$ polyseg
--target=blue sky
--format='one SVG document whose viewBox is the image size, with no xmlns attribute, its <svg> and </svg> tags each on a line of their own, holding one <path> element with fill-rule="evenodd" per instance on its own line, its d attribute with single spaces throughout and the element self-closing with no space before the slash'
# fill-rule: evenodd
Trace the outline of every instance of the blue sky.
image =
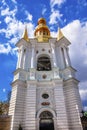
<svg viewBox="0 0 87 130">
<path fill-rule="evenodd" d="M 17 56 L 17 49 L 15 45 L 19 39 L 21 39 L 25 25 L 26 24 L 27 24 L 28 32 L 30 38 L 33 37 L 35 27 L 37 24 L 38 18 L 39 18 L 43 16 L 46 20 L 51 32 L 52 37 L 56 37 L 57 36 L 58 24 L 66 38 L 68 38 L 71 43 L 72 43 L 69 48 L 71 50 L 69 51 L 72 65 L 76 70 L 77 68 L 77 73 L 76 75 L 78 80 L 80 80 L 79 89 L 80 87 L 80 93 L 84 109 L 85 110 L 87 110 L 87 0 L 31 0 L 3 0 L 1 1 L 0 2 L 0 100 L 6 100 L 6 96 L 8 91 L 11 90 L 11 84 L 13 77 L 13 73 L 16 68 Z"/>
</svg>

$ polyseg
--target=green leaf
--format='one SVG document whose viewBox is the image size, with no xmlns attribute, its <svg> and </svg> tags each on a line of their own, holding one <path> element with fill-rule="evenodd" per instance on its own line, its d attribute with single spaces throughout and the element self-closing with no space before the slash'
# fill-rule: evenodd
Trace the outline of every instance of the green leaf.
<svg viewBox="0 0 87 130">
<path fill-rule="evenodd" d="M 87 118 L 87 112 L 84 112 L 84 116 L 86 116 Z"/>
</svg>

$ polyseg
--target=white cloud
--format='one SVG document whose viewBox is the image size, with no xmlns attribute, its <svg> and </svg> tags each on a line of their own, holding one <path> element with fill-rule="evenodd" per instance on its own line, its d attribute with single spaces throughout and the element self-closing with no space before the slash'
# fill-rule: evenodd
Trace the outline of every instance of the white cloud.
<svg viewBox="0 0 87 130">
<path fill-rule="evenodd" d="M 11 51 L 11 47 L 7 44 L 3 45 L 5 44 L 0 44 L 0 53 L 4 53 L 7 54 Z"/>
<path fill-rule="evenodd" d="M 13 55 L 17 55 L 17 48 L 16 47 L 14 48 L 11 47 L 9 43 L 5 44 L 0 44 L 0 53 L 5 54 L 9 54 L 9 53 Z"/>
<path fill-rule="evenodd" d="M 2 5 L 1 12 L 1 16 L 3 17 L 4 15 L 4 22 L 6 23 L 7 27 L 5 27 L 1 29 L 0 28 L 0 33 L 4 34 L 5 38 L 9 39 L 7 42 L 9 43 L 4 45 L 2 44 L 0 44 L 0 45 L 2 49 L 0 49 L 0 53 L 4 53 L 6 54 L 10 53 L 12 54 L 16 54 L 16 50 L 14 47 L 14 49 L 9 45 L 12 44 L 16 44 L 19 39 L 21 39 L 25 26 L 25 23 L 22 22 L 16 18 L 17 11 L 18 11 L 16 3 L 14 6 L 14 9 L 12 10 L 11 11 L 8 4 L 7 6 L 7 3 L 3 0 L 2 2 L 4 6 L 5 4 L 5 8 L 4 9 Z M 27 24 L 26 22 L 28 29 L 29 33 L 29 37 L 32 37 L 33 35 L 34 28 L 34 24 L 32 23 L 32 19 L 33 17 L 29 12 L 25 10 L 25 15 L 26 13 L 25 20 L 27 20 Z M 16 1 L 14 0 L 11 1 L 15 3 Z"/>
<path fill-rule="evenodd" d="M 52 31 L 51 34 L 51 36 L 56 38 L 57 37 L 57 33 L 59 32 Z"/>
<path fill-rule="evenodd" d="M 17 18 L 12 18 L 9 16 L 8 15 L 5 19 L 6 25 L 7 23 L 7 28 L 6 29 L 2 29 L 1 28 L 0 33 L 4 33 L 6 37 L 7 38 L 11 38 L 9 37 L 13 36 L 13 40 L 12 39 L 10 40 L 15 42 L 17 41 L 17 37 L 18 39 L 21 38 L 22 35 L 24 30 L 25 26 L 25 23 L 22 22 L 16 19 Z M 34 28 L 34 24 L 31 23 L 33 22 L 27 22 L 26 24 L 27 24 L 29 35 L 29 37 L 32 37 L 33 35 Z M 14 41 L 15 39 L 16 41 Z"/>
<path fill-rule="evenodd" d="M 8 6 L 6 9 L 1 10 L 1 14 L 2 16 L 7 15 L 8 15 L 9 11 L 9 10 Z"/>
<path fill-rule="evenodd" d="M 18 37 L 14 37 L 12 38 L 8 41 L 10 44 L 16 44 L 18 41 Z"/>
<path fill-rule="evenodd" d="M 85 106 L 84 109 L 84 111 L 87 111 L 87 106 Z"/>
<path fill-rule="evenodd" d="M 3 88 L 3 92 L 6 92 L 6 90 L 7 89 Z"/>
<path fill-rule="evenodd" d="M 81 90 L 80 91 L 81 99 L 84 100 L 86 100 L 87 98 L 87 90 L 83 90 L 85 89 Z M 86 87 L 86 89 L 87 89 L 87 88 Z"/>
<path fill-rule="evenodd" d="M 73 21 L 65 26 L 65 27 L 61 29 L 64 35 L 71 43 L 71 45 L 69 47 L 70 58 L 72 63 L 72 67 L 74 67 L 77 71 L 77 77 L 80 81 L 79 85 L 80 87 L 80 93 L 82 101 L 84 101 L 84 99 L 87 103 L 87 71 L 86 73 L 87 69 L 87 21 L 83 23 L 82 24 L 79 20 L 75 20 Z M 52 36 L 55 36 L 56 37 L 58 33 L 59 32 L 51 32 Z"/>
<path fill-rule="evenodd" d="M 62 14 L 57 10 L 52 10 L 52 12 L 50 16 L 50 19 L 49 24 L 52 24 L 50 25 L 58 23 L 58 19 L 59 21 L 63 15 L 64 14 Z"/>
<path fill-rule="evenodd" d="M 6 0 L 2 0 L 2 3 L 3 5 L 7 5 L 5 1 Z"/>
<path fill-rule="evenodd" d="M 62 29 L 62 30 L 64 34 L 71 42 L 72 43 L 70 47 L 70 54 L 71 58 L 76 65 L 78 63 L 79 68 L 81 66 L 85 66 L 83 67 L 87 66 L 87 44 L 86 46 L 87 40 L 87 35 L 86 37 L 87 33 L 87 23 L 86 21 L 83 25 L 79 20 L 74 20 L 74 21 L 70 23 Z"/>
<path fill-rule="evenodd" d="M 77 72 L 77 76 L 80 81 L 80 94 L 82 101 L 87 102 L 87 72 L 86 74 L 87 66 L 87 21 L 83 23 L 82 23 L 78 20 L 74 20 L 74 21 L 70 23 L 62 29 L 62 30 L 64 34 L 71 43 L 69 53 L 70 51 L 71 62 L 72 60 L 72 66 L 76 68 L 78 73 Z M 84 109 L 86 109 L 87 110 L 85 107 L 84 105 Z"/>
<path fill-rule="evenodd" d="M 82 100 L 86 100 L 87 102 L 87 81 L 84 81 L 80 83 L 80 93 Z"/>
<path fill-rule="evenodd" d="M 55 5 L 58 5 L 59 6 L 65 2 L 67 0 L 50 0 L 51 13 L 50 18 L 49 24 L 53 25 L 54 24 L 58 23 L 58 21 L 61 21 L 61 17 L 64 15 L 61 13 L 60 12 L 58 9 L 55 9 Z"/>
<path fill-rule="evenodd" d="M 29 38 L 33 38 L 34 36 L 34 24 L 30 23 L 27 23 L 28 32 L 29 36 Z"/>
<path fill-rule="evenodd" d="M 6 54 L 11 53 L 13 56 L 13 54 L 17 55 L 17 48 L 13 48 L 9 45 L 12 44 L 16 44 L 18 40 L 22 38 L 22 36 L 25 26 L 25 24 L 20 21 L 14 20 L 13 21 L 9 23 L 7 29 L 2 29 L 1 28 L 0 33 L 4 33 L 6 37 L 10 39 L 9 41 L 8 39 L 8 44 L 3 45 L 5 44 L 0 44 L 0 53 L 2 53 Z M 29 38 L 32 37 L 33 37 L 34 29 L 34 25 L 30 22 L 31 23 L 27 23 L 27 26 L 29 34 Z M 13 36 L 12 37 L 12 38 L 9 37 Z"/>
<path fill-rule="evenodd" d="M 1 16 L 13 16 L 14 17 L 17 11 L 17 7 L 15 5 L 15 9 L 11 10 L 10 11 L 9 7 L 6 8 L 1 10 Z"/>
<path fill-rule="evenodd" d="M 54 7 L 56 5 L 60 6 L 62 4 L 67 0 L 50 0 L 51 7 Z"/>
<path fill-rule="evenodd" d="M 83 44 L 83 41 L 84 43 L 86 39 L 87 40 L 86 36 L 87 30 L 87 22 L 85 22 L 82 26 L 82 23 L 78 20 L 74 20 L 74 21 L 70 23 L 66 26 L 63 28 L 63 31 L 66 35 L 71 41 L 71 42 L 76 43 L 78 44 L 77 41 L 78 39 L 79 44 Z M 83 25 L 84 25 L 84 26 L 83 27 Z M 80 38 L 80 39 L 79 40 L 79 38 Z"/>
<path fill-rule="evenodd" d="M 33 16 L 27 11 L 25 11 L 25 13 L 27 17 L 26 19 L 30 21 L 32 21 Z"/>
<path fill-rule="evenodd" d="M 82 23 L 78 20 L 75 20 L 73 21 L 65 26 L 65 27 L 61 29 L 64 35 L 71 43 L 70 47 L 68 48 L 70 48 L 69 52 L 70 52 L 71 61 L 72 61 L 75 66 L 76 64 L 76 67 L 80 68 L 83 75 L 82 69 L 84 70 L 86 66 L 87 69 L 87 22 Z M 58 32 L 51 32 L 52 36 L 57 36 Z"/>
<path fill-rule="evenodd" d="M 4 29 L 0 29 L 0 33 L 5 33 L 6 30 L 3 28 Z"/>
<path fill-rule="evenodd" d="M 14 3 L 17 4 L 17 1 L 15 0 L 10 0 Z"/>
<path fill-rule="evenodd" d="M 44 15 L 47 10 L 45 6 L 44 6 L 42 10 L 42 15 Z"/>
<path fill-rule="evenodd" d="M 12 21 L 12 17 L 10 16 L 6 16 L 4 20 L 6 24 L 7 24 Z"/>
</svg>

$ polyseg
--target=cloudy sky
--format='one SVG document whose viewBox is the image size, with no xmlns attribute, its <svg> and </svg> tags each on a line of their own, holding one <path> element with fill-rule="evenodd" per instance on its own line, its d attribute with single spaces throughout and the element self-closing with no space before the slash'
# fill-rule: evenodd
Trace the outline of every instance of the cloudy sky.
<svg viewBox="0 0 87 130">
<path fill-rule="evenodd" d="M 17 57 L 17 49 L 15 45 L 19 39 L 21 39 L 25 25 L 26 24 L 27 24 L 29 37 L 33 37 L 33 33 L 38 19 L 39 18 L 43 16 L 46 20 L 51 32 L 51 36 L 56 37 L 57 35 L 58 27 L 59 25 L 61 29 L 66 38 L 68 38 L 71 43 L 72 43 L 69 48 L 70 48 L 70 52 L 69 50 L 72 65 L 76 70 L 77 68 L 77 78 L 80 82 L 79 86 L 80 90 L 80 93 L 84 110 L 87 110 L 87 0 L 1 0 L 0 3 L 0 100 L 6 100 L 6 96 L 9 90 L 11 90 L 11 84 L 13 77 L 13 71 L 14 71 L 16 67 Z"/>
</svg>

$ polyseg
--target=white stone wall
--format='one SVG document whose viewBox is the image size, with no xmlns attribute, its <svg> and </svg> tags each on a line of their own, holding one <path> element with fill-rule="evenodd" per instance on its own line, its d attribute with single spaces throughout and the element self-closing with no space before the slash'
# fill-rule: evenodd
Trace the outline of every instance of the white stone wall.
<svg viewBox="0 0 87 130">
<path fill-rule="evenodd" d="M 42 108 L 48 107 L 49 109 L 49 107 L 53 109 L 55 109 L 54 95 L 54 91 L 53 87 L 51 83 L 49 83 L 51 84 L 47 83 L 45 85 L 42 83 L 43 84 L 39 83 L 41 84 L 37 86 L 37 91 L 36 96 L 37 94 L 36 98 L 37 102 L 36 107 L 37 105 L 37 111 L 38 111 Z M 41 96 L 44 94 L 48 94 L 50 96 L 46 99 L 45 99 Z M 48 105 L 42 105 L 43 102 L 47 102 L 50 104 Z"/>
<path fill-rule="evenodd" d="M 63 81 L 61 80 L 55 80 L 54 83 L 55 88 L 54 89 L 54 93 L 55 99 L 54 97 L 56 108 L 55 110 L 57 114 L 57 129 L 62 130 L 69 130 L 68 125 L 68 121 L 67 117 L 66 108 L 65 99 L 63 89 Z"/>
<path fill-rule="evenodd" d="M 24 112 L 25 95 L 25 92 L 26 88 L 24 83 L 21 81 L 19 81 L 13 84 L 11 99 L 10 104 L 9 115 L 12 115 L 11 130 L 17 130 L 19 126 L 19 124 L 23 125 L 23 118 L 25 113 Z"/>
<path fill-rule="evenodd" d="M 24 106 L 25 104 L 25 108 L 24 121 L 23 119 L 24 125 L 24 130 L 36 130 L 36 82 L 31 81 L 30 83 L 28 80 L 27 84 L 26 93 L 26 97 L 25 95 L 26 99 L 25 102 Z"/>
<path fill-rule="evenodd" d="M 82 109 L 80 100 L 77 81 L 73 78 L 75 78 L 75 71 L 72 67 L 68 67 L 70 66 L 70 61 L 68 53 L 66 48 L 70 44 L 65 38 L 58 42 L 57 43 L 55 38 L 50 38 L 48 43 L 38 43 L 36 39 L 30 39 L 29 43 L 24 40 L 23 39 L 19 41 L 18 46 L 20 51 L 19 52 L 19 59 L 17 67 L 21 69 L 17 69 L 14 73 L 14 81 L 12 85 L 13 86 L 11 99 L 9 113 L 12 117 L 11 130 L 17 130 L 20 123 L 22 125 L 23 129 L 24 130 L 39 130 L 39 115 L 42 111 L 46 110 L 52 112 L 53 116 L 55 130 L 82 130 L 80 118 L 80 113 Z M 37 71 L 37 58 L 41 56 L 46 56 L 50 57 L 52 69 L 51 71 Z M 41 95 L 45 93 L 49 94 L 49 98 L 47 99 L 43 99 Z M 65 61 L 62 60 L 64 60 L 62 55 L 61 46 L 64 50 L 64 53 Z M 43 102 L 49 102 L 49 105 L 42 105 Z M 45 79 L 44 80 L 43 75 L 47 75 Z M 66 62 L 66 66 L 65 67 L 64 62 Z"/>
<path fill-rule="evenodd" d="M 79 93 L 78 86 L 77 85 L 78 83 L 79 82 L 74 79 L 70 79 L 66 81 L 65 80 L 65 84 L 63 88 L 64 90 L 65 99 L 66 107 L 68 118 L 69 126 L 69 130 L 73 130 L 71 129 L 76 130 L 82 130 L 82 124 L 81 126 L 80 116 L 82 108 L 81 107 L 81 103 Z"/>
</svg>

